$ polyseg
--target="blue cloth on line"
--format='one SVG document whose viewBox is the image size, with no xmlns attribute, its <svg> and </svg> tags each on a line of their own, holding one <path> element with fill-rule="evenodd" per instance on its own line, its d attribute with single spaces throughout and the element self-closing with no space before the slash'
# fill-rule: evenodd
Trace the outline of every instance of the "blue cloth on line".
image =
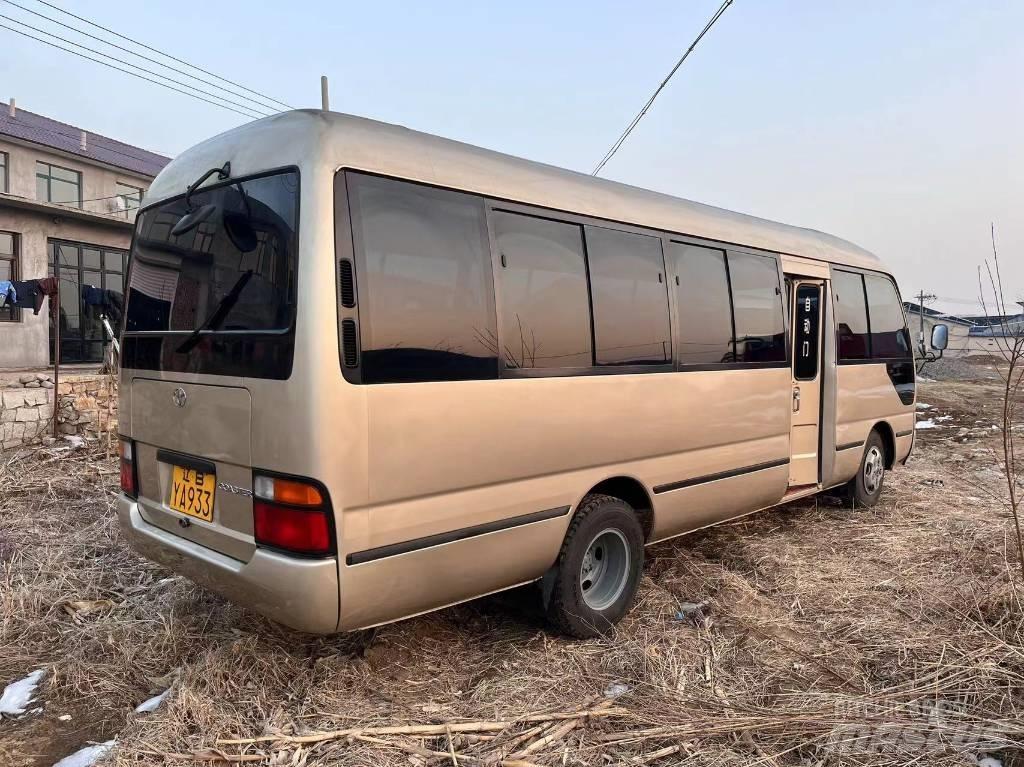
<svg viewBox="0 0 1024 767">
<path fill-rule="evenodd" d="M 83 285 L 82 290 L 82 297 L 86 306 L 103 306 L 104 302 L 104 291 L 92 285 Z"/>
<path fill-rule="evenodd" d="M 0 283 L 0 306 L 4 306 L 6 304 L 13 306 L 17 300 L 17 294 L 13 284 L 11 281 L 3 280 Z"/>
</svg>

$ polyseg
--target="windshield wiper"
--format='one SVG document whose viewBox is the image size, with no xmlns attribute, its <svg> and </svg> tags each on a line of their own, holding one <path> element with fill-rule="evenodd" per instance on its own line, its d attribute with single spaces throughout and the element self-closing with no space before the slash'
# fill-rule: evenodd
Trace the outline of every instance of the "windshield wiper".
<svg viewBox="0 0 1024 767">
<path fill-rule="evenodd" d="M 241 293 L 255 272 L 251 268 L 241 275 L 231 289 L 220 301 L 206 321 L 192 332 L 184 342 L 177 348 L 176 353 L 182 354 L 191 351 L 199 341 L 203 331 L 218 329 L 239 299 Z"/>
</svg>

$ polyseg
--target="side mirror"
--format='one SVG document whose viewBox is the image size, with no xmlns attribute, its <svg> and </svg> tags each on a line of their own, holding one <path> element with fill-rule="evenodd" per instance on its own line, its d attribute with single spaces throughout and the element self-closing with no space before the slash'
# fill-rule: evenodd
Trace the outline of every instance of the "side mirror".
<svg viewBox="0 0 1024 767">
<path fill-rule="evenodd" d="M 931 348 L 940 352 L 946 349 L 948 345 L 948 326 L 945 324 L 937 324 L 933 326 L 931 336 Z"/>
</svg>

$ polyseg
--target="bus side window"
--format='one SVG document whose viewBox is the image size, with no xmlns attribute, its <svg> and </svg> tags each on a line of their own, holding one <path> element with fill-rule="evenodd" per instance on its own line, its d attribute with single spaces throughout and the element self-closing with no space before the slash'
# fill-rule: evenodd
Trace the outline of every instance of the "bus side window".
<svg viewBox="0 0 1024 767">
<path fill-rule="evenodd" d="M 734 312 L 736 353 L 738 362 L 784 362 L 786 358 L 785 326 L 777 263 L 775 258 L 731 252 L 727 254 Z"/>
<path fill-rule="evenodd" d="M 676 290 L 679 321 L 679 349 L 677 354 L 681 364 L 719 364 L 735 362 L 735 348 L 733 342 L 732 318 L 725 255 L 722 250 L 671 241 L 668 254 L 673 260 L 678 282 Z"/>
<path fill-rule="evenodd" d="M 591 367 L 592 363 L 590 309 L 581 226 L 503 211 L 495 209 L 491 217 L 496 243 L 500 258 L 496 283 L 500 298 L 502 343 L 505 367 L 514 369 Z"/>
<path fill-rule="evenodd" d="M 362 381 L 371 383 L 480 379 L 497 377 L 496 325 L 489 267 L 489 254 L 483 200 L 475 196 L 429 188 L 419 185 L 351 173 L 347 176 L 359 290 Z"/>
<path fill-rule="evenodd" d="M 839 270 L 833 270 L 833 288 L 836 307 L 838 346 L 838 360 L 860 360 L 870 358 L 870 352 L 867 313 L 863 279 L 861 274 Z"/>
<path fill-rule="evenodd" d="M 588 260 L 590 269 L 597 365 L 669 364 L 672 359 L 667 284 L 660 238 L 587 225 L 585 229 Z"/>
<path fill-rule="evenodd" d="M 888 278 L 878 275 L 865 275 L 865 280 L 870 321 L 871 339 L 871 356 L 875 359 L 907 359 L 911 357 L 911 344 L 900 300 L 894 285 Z"/>
</svg>

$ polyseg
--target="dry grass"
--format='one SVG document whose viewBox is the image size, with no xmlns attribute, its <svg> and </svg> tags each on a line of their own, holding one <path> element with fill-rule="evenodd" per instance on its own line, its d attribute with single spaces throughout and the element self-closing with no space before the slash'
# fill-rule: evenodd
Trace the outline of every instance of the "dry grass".
<svg viewBox="0 0 1024 767">
<path fill-rule="evenodd" d="M 881 505 L 854 513 L 837 504 L 805 501 L 651 548 L 637 606 L 611 639 L 572 642 L 547 633 L 525 589 L 372 631 L 327 638 L 301 636 L 261 619 L 134 555 L 122 544 L 114 517 L 115 463 L 98 452 L 7 454 L 0 462 L 0 686 L 45 666 L 41 713 L 0 723 L 0 766 L 49 765 L 87 742 L 118 738 L 113 765 L 182 764 L 242 755 L 257 764 L 324 765 L 492 764 L 526 750 L 518 759 L 537 764 L 970 764 L 982 750 L 1024 764 L 1024 584 L 1013 587 L 1009 521 L 980 488 L 993 487 L 988 385 L 944 384 L 923 386 L 922 398 L 955 418 L 922 435 L 909 467 L 892 474 Z M 379 734 L 373 727 L 460 723 L 451 734 Z M 532 714 L 584 711 L 603 704 L 611 715 L 524 722 Z M 133 706 L 171 684 L 171 695 L 156 713 L 133 714 Z M 611 703 L 602 701 L 613 682 L 630 688 Z M 707 605 L 677 619 L 684 602 Z M 349 731 L 311 743 L 308 734 Z M 254 743 L 217 743 L 271 736 Z"/>
</svg>

